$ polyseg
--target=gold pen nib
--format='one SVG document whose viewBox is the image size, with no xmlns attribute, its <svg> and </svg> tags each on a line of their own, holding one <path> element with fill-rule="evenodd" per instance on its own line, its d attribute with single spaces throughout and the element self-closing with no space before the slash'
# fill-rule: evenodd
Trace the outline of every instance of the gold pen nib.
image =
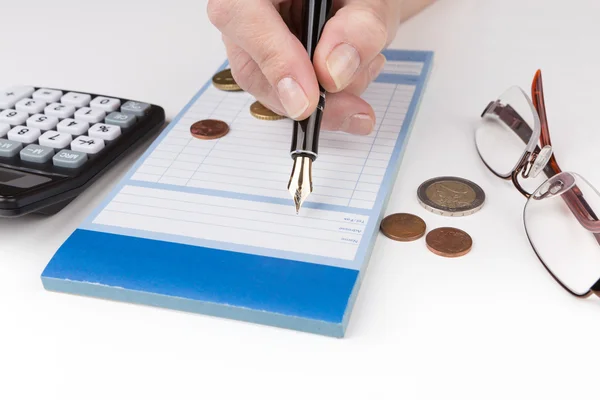
<svg viewBox="0 0 600 400">
<path fill-rule="evenodd" d="M 288 190 L 292 196 L 295 204 L 297 215 L 299 212 L 302 204 L 313 190 L 312 183 L 312 159 L 304 156 L 297 156 L 294 161 L 293 167 L 288 186 Z"/>
</svg>

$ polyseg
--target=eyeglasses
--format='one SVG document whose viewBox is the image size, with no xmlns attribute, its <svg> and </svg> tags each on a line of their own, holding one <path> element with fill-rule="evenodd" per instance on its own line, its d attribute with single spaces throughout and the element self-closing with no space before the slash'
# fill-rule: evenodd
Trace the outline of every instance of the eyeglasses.
<svg viewBox="0 0 600 400">
<path fill-rule="evenodd" d="M 489 103 L 483 112 L 475 133 L 475 141 L 478 153 L 486 166 L 498 177 L 512 181 L 517 190 L 528 199 L 523 212 L 523 217 L 526 233 L 535 253 L 551 276 L 572 295 L 579 297 L 588 297 L 593 293 L 600 297 L 600 222 L 597 217 L 600 213 L 600 193 L 579 174 L 561 171 L 552 149 L 545 106 L 541 71 L 538 70 L 533 80 L 530 99 L 520 87 L 511 87 L 496 100 Z"/>
</svg>

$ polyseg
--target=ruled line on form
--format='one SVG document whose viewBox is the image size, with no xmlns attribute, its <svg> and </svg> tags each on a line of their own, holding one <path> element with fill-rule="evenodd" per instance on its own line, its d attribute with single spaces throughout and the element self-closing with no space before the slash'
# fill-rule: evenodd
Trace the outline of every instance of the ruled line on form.
<svg viewBox="0 0 600 400">
<path fill-rule="evenodd" d="M 265 248 L 275 250 L 306 253 L 318 256 L 339 258 L 350 260 L 354 257 L 368 221 L 368 216 L 331 211 L 314 210 L 307 216 L 297 216 L 286 206 L 246 200 L 222 198 L 205 195 L 127 185 L 119 193 L 95 218 L 94 223 L 172 235 L 183 235 L 199 239 Z"/>
<path fill-rule="evenodd" d="M 254 100 L 249 94 L 224 92 L 210 86 L 183 116 L 164 139 L 133 175 L 133 180 L 278 198 L 289 198 L 286 186 L 292 161 L 289 156 L 289 142 L 292 122 L 288 120 L 270 121 L 257 120 L 249 114 L 249 107 Z M 377 119 L 373 134 L 365 136 L 352 135 L 341 132 L 321 132 L 319 158 L 313 170 L 314 184 L 313 202 L 362 208 L 372 208 L 404 122 L 407 110 L 415 91 L 415 85 L 373 83 L 362 96 L 373 106 Z M 189 127 L 200 118 L 218 118 L 230 124 L 230 132 L 220 139 L 209 141 L 198 140 L 191 137 Z M 248 152 L 259 158 L 260 162 L 248 160 Z"/>
</svg>

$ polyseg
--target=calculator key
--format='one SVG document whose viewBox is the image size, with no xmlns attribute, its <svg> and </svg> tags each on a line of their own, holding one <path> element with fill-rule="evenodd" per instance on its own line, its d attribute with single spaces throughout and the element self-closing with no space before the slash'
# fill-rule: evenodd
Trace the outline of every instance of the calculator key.
<svg viewBox="0 0 600 400">
<path fill-rule="evenodd" d="M 14 156 L 19 153 L 22 148 L 22 143 L 10 140 L 0 139 L 0 157 L 9 158 Z"/>
<path fill-rule="evenodd" d="M 105 123 L 118 126 L 124 129 L 128 129 L 134 125 L 136 121 L 136 116 L 129 114 L 122 113 L 118 112 L 114 112 L 110 114 L 105 118 Z"/>
<path fill-rule="evenodd" d="M 104 148 L 104 140 L 97 138 L 93 138 L 86 136 L 79 136 L 71 142 L 71 150 L 78 151 L 90 154 L 94 154 L 97 153 Z"/>
<path fill-rule="evenodd" d="M 140 118 L 144 117 L 149 111 L 151 106 L 148 104 L 139 102 L 131 101 L 127 101 L 121 108 L 121 112 L 126 114 L 130 114 Z"/>
<path fill-rule="evenodd" d="M 24 112 L 30 114 L 35 114 L 40 113 L 45 109 L 46 103 L 38 100 L 34 100 L 30 98 L 25 98 L 27 99 L 23 99 L 16 103 L 15 108 L 18 111 Z"/>
<path fill-rule="evenodd" d="M 85 134 L 89 130 L 89 125 L 87 122 L 77 121 L 73 119 L 68 118 L 63 120 L 58 123 L 57 128 L 57 132 L 65 133 L 73 136 L 77 136 Z"/>
<path fill-rule="evenodd" d="M 41 131 L 45 131 L 54 129 L 58 123 L 58 118 L 49 116 L 42 114 L 35 114 L 28 118 L 26 122 L 28 127 L 40 129 Z"/>
<path fill-rule="evenodd" d="M 70 150 L 62 150 L 53 156 L 53 163 L 55 166 L 67 168 L 77 168 L 84 164 L 87 159 L 87 155 L 86 153 Z"/>
<path fill-rule="evenodd" d="M 52 131 L 48 131 L 43 134 L 39 137 L 38 141 L 40 145 L 56 149 L 63 149 L 69 146 L 73 139 L 71 135 L 67 133 Z"/>
<path fill-rule="evenodd" d="M 61 103 L 63 104 L 73 106 L 78 108 L 87 106 L 91 100 L 91 95 L 87 94 L 72 92 L 70 92 L 61 97 Z"/>
<path fill-rule="evenodd" d="M 44 163 L 51 159 L 54 155 L 54 150 L 51 148 L 42 146 L 35 144 L 31 144 L 26 147 L 20 151 L 20 158 L 24 161 L 32 162 L 37 163 Z"/>
<path fill-rule="evenodd" d="M 50 89 L 46 89 L 42 88 L 43 89 L 39 89 L 32 94 L 33 99 L 41 101 L 48 103 L 58 102 L 61 98 L 63 96 L 63 92 L 59 90 Z"/>
<path fill-rule="evenodd" d="M 14 107 L 17 102 L 32 95 L 35 89 L 29 86 L 16 86 L 4 90 L 0 90 L 0 109 L 10 109 Z"/>
<path fill-rule="evenodd" d="M 19 142 L 29 144 L 36 142 L 40 135 L 41 135 L 41 131 L 39 129 L 22 126 L 17 126 L 10 130 L 7 135 L 8 139 Z"/>
<path fill-rule="evenodd" d="M 0 123 L 3 123 L 15 126 L 24 124 L 27 119 L 29 118 L 29 114 L 19 111 L 10 109 L 0 112 Z"/>
<path fill-rule="evenodd" d="M 103 124 L 96 124 L 89 129 L 88 134 L 90 137 L 97 138 L 109 141 L 115 139 L 120 136 L 121 130 L 119 126 Z"/>
<path fill-rule="evenodd" d="M 11 129 L 10 125 L 5 123 L 0 123 L 0 137 L 5 137 L 10 129 Z"/>
<path fill-rule="evenodd" d="M 58 103 L 52 103 L 46 107 L 44 111 L 46 115 L 55 117 L 60 119 L 71 118 L 75 112 L 75 107 L 70 105 L 66 105 Z"/>
<path fill-rule="evenodd" d="M 107 113 L 113 112 L 118 110 L 121 104 L 120 99 L 109 98 L 100 96 L 93 99 L 88 107 L 95 109 L 99 109 Z"/>
<path fill-rule="evenodd" d="M 92 124 L 102 122 L 106 115 L 104 111 L 99 109 L 94 109 L 87 107 L 85 107 L 78 110 L 75 114 L 75 119 L 81 121 L 86 122 Z"/>
</svg>

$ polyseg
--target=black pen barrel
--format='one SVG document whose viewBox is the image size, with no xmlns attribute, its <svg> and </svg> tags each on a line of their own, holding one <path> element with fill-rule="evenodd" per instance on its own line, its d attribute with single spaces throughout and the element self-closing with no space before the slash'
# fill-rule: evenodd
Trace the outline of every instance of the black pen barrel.
<svg viewBox="0 0 600 400">
<path fill-rule="evenodd" d="M 293 134 L 291 148 L 291 154 L 294 159 L 299 155 L 310 157 L 313 161 L 317 158 L 320 127 L 325 103 L 325 91 L 320 85 L 320 96 L 318 105 L 315 111 L 307 119 L 300 121 L 294 121 Z M 331 13 L 332 0 L 307 0 L 303 2 L 301 39 L 312 63 L 315 50 L 322 33 L 324 27 Z"/>
</svg>

